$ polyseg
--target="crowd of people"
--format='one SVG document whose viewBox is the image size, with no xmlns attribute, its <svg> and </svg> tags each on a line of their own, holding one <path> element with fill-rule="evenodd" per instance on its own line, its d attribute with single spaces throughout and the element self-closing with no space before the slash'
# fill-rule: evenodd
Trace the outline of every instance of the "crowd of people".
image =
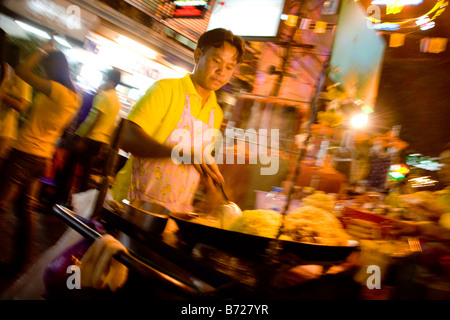
<svg viewBox="0 0 450 320">
<path fill-rule="evenodd" d="M 80 93 L 71 78 L 69 63 L 64 53 L 57 49 L 55 41 L 51 40 L 40 47 L 22 61 L 12 62 L 2 58 L 2 78 L 0 90 L 1 103 L 0 120 L 0 159 L 0 212 L 4 213 L 13 210 L 17 218 L 17 223 L 14 234 L 14 248 L 12 258 L 3 266 L 6 271 L 20 272 L 29 261 L 32 240 L 36 225 L 34 217 L 35 194 L 40 178 L 44 177 L 53 160 L 58 141 L 63 135 L 68 126 L 78 113 L 81 105 Z M 120 105 L 115 89 L 120 80 L 121 73 L 114 69 L 106 72 L 104 84 L 99 88 L 87 118 L 79 127 L 68 157 L 59 181 L 57 202 L 66 203 L 70 200 L 70 193 L 73 183 L 73 176 L 78 163 L 83 170 L 81 190 L 85 190 L 94 160 L 100 153 L 102 147 L 109 144 L 109 138 L 114 130 Z M 25 119 L 19 126 L 19 120 L 28 108 Z M 4 43 L 8 43 L 7 35 L 3 32 Z"/>
</svg>

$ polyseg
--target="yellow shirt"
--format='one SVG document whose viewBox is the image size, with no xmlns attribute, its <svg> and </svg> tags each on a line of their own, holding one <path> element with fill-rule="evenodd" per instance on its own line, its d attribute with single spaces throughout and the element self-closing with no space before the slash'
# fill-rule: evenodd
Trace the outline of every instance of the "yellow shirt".
<svg viewBox="0 0 450 320">
<path fill-rule="evenodd" d="M 163 79 L 156 82 L 135 105 L 127 118 L 138 125 L 149 135 L 159 142 L 163 144 L 175 128 L 177 123 L 181 117 L 185 102 L 186 95 L 190 95 L 191 111 L 193 116 L 207 124 L 208 124 L 210 111 L 214 109 L 214 128 L 219 129 L 223 119 L 223 113 L 217 102 L 215 92 L 211 92 L 206 104 L 202 107 L 200 95 L 196 91 L 189 74 L 180 79 Z"/>
<path fill-rule="evenodd" d="M 32 88 L 25 82 L 15 74 L 13 68 L 5 64 L 5 78 L 1 86 L 1 90 L 13 97 L 17 98 L 21 98 L 25 100 L 30 103 L 32 99 Z M 15 110 L 5 105 L 0 102 L 0 137 L 8 138 L 13 140 L 17 139 L 18 131 L 19 118 L 20 114 Z"/>
<path fill-rule="evenodd" d="M 80 97 L 74 92 L 65 87 L 59 83 L 51 81 L 51 90 L 50 97 L 40 93 L 36 96 L 32 108 L 29 118 L 19 133 L 19 137 L 13 148 L 32 155 L 47 158 L 51 158 L 54 153 L 56 141 L 62 134 L 78 110 L 81 102 Z"/>
<path fill-rule="evenodd" d="M 156 82 L 149 88 L 145 94 L 135 105 L 128 116 L 127 119 L 139 125 L 144 131 L 161 144 L 165 142 L 175 128 L 177 123 L 180 119 L 184 108 L 186 95 L 190 96 L 191 113 L 198 119 L 207 124 L 208 123 L 210 111 L 214 109 L 214 128 L 219 130 L 223 119 L 223 112 L 217 102 L 215 92 L 212 91 L 206 103 L 202 108 L 200 96 L 196 90 L 188 73 L 186 76 L 180 79 L 163 79 Z M 116 202 L 126 198 L 131 177 L 132 165 L 132 158 L 131 156 L 122 170 L 118 174 L 116 178 L 116 183 L 112 188 L 112 194 Z"/>
<path fill-rule="evenodd" d="M 86 137 L 93 140 L 98 141 L 109 144 L 110 140 L 110 137 L 114 130 L 117 118 L 120 108 L 120 103 L 115 89 L 110 89 L 112 90 L 103 91 L 98 94 L 94 99 L 92 107 L 103 113 L 99 120 Z"/>
</svg>

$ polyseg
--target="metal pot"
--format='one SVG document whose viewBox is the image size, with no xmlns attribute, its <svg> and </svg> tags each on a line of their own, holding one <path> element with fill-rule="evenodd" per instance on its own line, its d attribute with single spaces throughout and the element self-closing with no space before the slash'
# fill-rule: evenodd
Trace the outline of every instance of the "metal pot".
<svg viewBox="0 0 450 320">
<path fill-rule="evenodd" d="M 169 216 L 170 210 L 159 204 L 147 201 L 135 200 L 131 203 L 129 203 L 126 201 L 123 202 L 124 205 L 123 210 L 119 215 L 124 219 L 140 228 L 142 231 L 151 233 L 158 234 L 163 232 L 166 226 Z"/>
</svg>

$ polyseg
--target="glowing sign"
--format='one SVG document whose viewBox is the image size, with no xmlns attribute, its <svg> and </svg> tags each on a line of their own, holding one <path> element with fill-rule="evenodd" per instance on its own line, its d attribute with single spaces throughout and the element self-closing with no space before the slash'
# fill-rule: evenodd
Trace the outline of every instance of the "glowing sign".
<svg viewBox="0 0 450 320">
<path fill-rule="evenodd" d="M 176 17 L 192 17 L 196 18 L 197 17 L 201 18 L 209 7 L 208 6 L 208 1 L 186 0 L 182 0 L 180 1 L 173 1 L 176 7 L 175 8 L 173 12 L 173 16 Z"/>
<path fill-rule="evenodd" d="M 406 165 L 402 164 L 394 164 L 396 165 L 391 165 L 389 174 L 393 179 L 398 180 L 405 178 L 405 177 L 410 171 L 408 167 Z"/>
</svg>

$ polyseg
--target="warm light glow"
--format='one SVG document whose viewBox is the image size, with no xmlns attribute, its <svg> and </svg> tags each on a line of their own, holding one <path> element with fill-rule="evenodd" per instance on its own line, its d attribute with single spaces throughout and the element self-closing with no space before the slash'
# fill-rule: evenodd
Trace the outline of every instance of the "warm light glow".
<svg viewBox="0 0 450 320">
<path fill-rule="evenodd" d="M 173 70 L 183 75 L 183 76 L 187 74 L 188 72 L 189 74 L 189 72 L 182 68 L 177 66 L 175 66 L 171 68 L 173 69 Z"/>
<path fill-rule="evenodd" d="M 391 31 L 398 30 L 400 27 L 400 25 L 395 23 L 378 23 L 373 25 L 373 28 L 379 30 Z"/>
<path fill-rule="evenodd" d="M 427 23 L 420 26 L 420 30 L 424 31 L 432 28 L 435 26 L 435 22 L 433 21 L 431 21 Z"/>
<path fill-rule="evenodd" d="M 81 68 L 80 73 L 77 78 L 78 82 L 84 83 L 88 85 L 92 88 L 98 88 L 101 84 L 103 80 L 103 74 L 101 71 L 90 66 L 83 65 Z"/>
<path fill-rule="evenodd" d="M 423 0 L 402 0 L 398 1 L 388 0 L 373 0 L 371 3 L 371 4 L 376 5 L 391 5 L 395 2 L 397 2 L 397 4 L 404 5 L 417 5 L 423 2 Z"/>
<path fill-rule="evenodd" d="M 422 25 L 429 22 L 430 20 L 431 19 L 427 16 L 423 16 L 419 18 L 418 18 L 415 23 L 417 24 L 415 25 Z"/>
<path fill-rule="evenodd" d="M 423 187 L 427 187 L 435 185 L 438 181 L 431 179 L 431 177 L 429 176 L 423 176 L 421 177 L 415 178 L 408 180 L 412 183 L 412 187 L 415 188 Z"/>
<path fill-rule="evenodd" d="M 55 40 L 56 41 L 63 46 L 70 49 L 71 48 L 73 47 L 68 43 L 66 39 L 60 36 L 57 36 L 57 35 L 53 37 Z"/>
<path fill-rule="evenodd" d="M 174 4 L 178 6 L 205 6 L 207 5 L 207 1 L 203 1 L 205 0 L 201 1 L 174 1 Z"/>
<path fill-rule="evenodd" d="M 356 114 L 358 115 L 354 115 L 351 120 L 351 125 L 355 128 L 361 128 L 367 125 L 368 121 L 368 115 L 366 114 Z"/>
<path fill-rule="evenodd" d="M 46 39 L 50 40 L 51 38 L 49 34 L 44 31 L 27 24 L 17 20 L 14 21 L 23 29 L 34 34 Z"/>
<path fill-rule="evenodd" d="M 157 55 L 157 52 L 140 43 L 133 40 L 125 36 L 121 35 L 117 38 L 116 37 L 116 42 L 139 54 L 140 54 L 150 59 L 156 59 Z"/>
</svg>

